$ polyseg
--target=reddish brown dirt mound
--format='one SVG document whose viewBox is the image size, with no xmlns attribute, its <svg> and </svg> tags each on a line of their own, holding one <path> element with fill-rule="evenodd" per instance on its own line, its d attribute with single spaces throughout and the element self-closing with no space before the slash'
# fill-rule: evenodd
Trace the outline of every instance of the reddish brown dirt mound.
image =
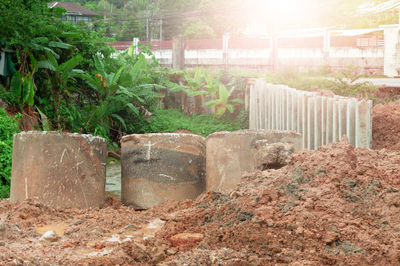
<svg viewBox="0 0 400 266">
<path fill-rule="evenodd" d="M 383 105 L 376 105 L 373 109 L 373 130 L 372 138 L 373 136 L 372 145 L 372 149 L 380 149 L 385 148 L 391 150 L 400 150 L 400 100 Z"/>
<path fill-rule="evenodd" d="M 197 258 L 202 254 L 210 261 L 220 251 L 233 252 L 234 261 L 245 262 L 251 260 L 263 265 L 277 263 L 305 265 L 370 263 L 376 265 L 399 264 L 400 194 L 400 180 L 398 176 L 400 168 L 400 154 L 354 148 L 344 142 L 322 147 L 317 151 L 306 151 L 294 154 L 290 166 L 277 171 L 271 170 L 247 177 L 236 191 L 229 196 L 218 194 L 205 194 L 192 204 L 191 208 L 176 212 L 167 217 L 168 221 L 160 235 L 167 239 L 178 232 L 199 232 L 205 234 L 205 238 L 199 243 L 198 250 L 179 255 L 175 260 L 178 264 L 182 263 L 192 255 Z"/>
<path fill-rule="evenodd" d="M 204 193 L 193 201 L 169 202 L 144 212 L 136 212 L 128 207 L 119 206 L 117 202 L 110 202 L 108 207 L 98 210 L 70 210 L 58 211 L 39 205 L 32 201 L 16 204 L 0 200 L 0 261 L 21 263 L 86 264 L 100 265 L 117 264 L 151 264 L 162 263 L 166 265 L 213 265 L 226 263 L 230 265 L 269 265 L 273 264 L 308 265 L 336 264 L 343 265 L 400 265 L 400 153 L 381 150 L 355 149 L 343 141 L 322 147 L 315 151 L 304 151 L 294 154 L 289 165 L 279 170 L 268 170 L 245 177 L 239 187 L 229 195 L 214 193 Z M 53 242 L 41 241 L 35 227 L 53 223 L 64 223 L 69 227 L 60 240 Z M 137 232 L 146 237 L 137 237 Z"/>
</svg>

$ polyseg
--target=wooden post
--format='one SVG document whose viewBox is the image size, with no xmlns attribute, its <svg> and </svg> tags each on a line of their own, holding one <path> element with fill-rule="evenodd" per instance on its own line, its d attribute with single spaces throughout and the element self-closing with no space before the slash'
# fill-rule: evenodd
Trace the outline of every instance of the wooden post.
<svg viewBox="0 0 400 266">
<path fill-rule="evenodd" d="M 273 25 L 273 29 L 271 37 L 271 47 L 272 51 L 271 55 L 272 67 L 272 72 L 277 72 L 278 70 L 279 65 L 278 50 L 277 31 L 276 33 L 275 25 Z"/>
<path fill-rule="evenodd" d="M 146 22 L 146 41 L 149 41 L 149 20 L 147 17 Z"/>
<path fill-rule="evenodd" d="M 162 35 L 163 37 L 162 27 L 163 21 L 161 17 L 159 24 L 160 38 L 159 38 L 161 42 L 163 39 Z"/>
<path fill-rule="evenodd" d="M 184 69 L 185 63 L 185 59 L 184 55 L 185 49 L 185 40 L 183 36 L 177 36 L 173 38 L 172 47 L 172 68 L 175 69 Z M 181 111 L 184 113 L 188 113 L 187 95 L 182 90 L 181 92 L 174 94 L 176 95 L 175 102 L 178 102 L 178 98 L 180 98 L 179 103 L 180 101 L 181 105 Z"/>
<path fill-rule="evenodd" d="M 227 70 L 228 66 L 228 53 L 229 43 L 230 35 L 229 33 L 225 33 L 223 36 L 223 57 L 224 69 Z"/>
<path fill-rule="evenodd" d="M 324 63 L 327 67 L 329 64 L 329 56 L 330 46 L 331 36 L 329 30 L 326 30 L 324 33 L 324 42 L 323 51 L 324 59 Z"/>
<path fill-rule="evenodd" d="M 172 51 L 172 68 L 175 69 L 184 69 L 185 61 L 184 53 L 185 51 L 185 38 L 182 36 L 177 36 L 173 38 Z"/>
</svg>

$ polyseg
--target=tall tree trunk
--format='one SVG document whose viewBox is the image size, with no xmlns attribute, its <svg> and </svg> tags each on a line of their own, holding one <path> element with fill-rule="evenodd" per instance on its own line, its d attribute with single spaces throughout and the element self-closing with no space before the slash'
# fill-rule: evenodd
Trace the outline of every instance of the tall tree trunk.
<svg viewBox="0 0 400 266">
<path fill-rule="evenodd" d="M 124 7 L 125 19 L 129 18 L 128 17 L 128 13 L 127 8 L 128 0 L 124 0 Z"/>
<path fill-rule="evenodd" d="M 106 19 L 106 0 L 104 0 L 104 8 L 103 12 L 104 10 L 103 14 L 104 12 L 103 16 L 104 22 Z"/>
</svg>

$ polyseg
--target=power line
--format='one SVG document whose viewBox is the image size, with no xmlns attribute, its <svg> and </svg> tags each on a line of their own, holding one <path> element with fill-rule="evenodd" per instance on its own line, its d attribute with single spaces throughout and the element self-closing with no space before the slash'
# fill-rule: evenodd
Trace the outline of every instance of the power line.
<svg viewBox="0 0 400 266">
<path fill-rule="evenodd" d="M 176 18 L 183 17 L 188 18 L 192 18 L 205 16 L 210 15 L 216 15 L 221 13 L 225 11 L 240 11 L 244 8 L 241 6 L 238 6 L 234 7 L 229 7 L 214 9 L 189 11 L 181 13 L 168 13 L 152 16 L 128 19 L 116 19 L 112 18 L 110 19 L 106 19 L 106 21 L 134 21 L 153 20 L 160 20 Z"/>
</svg>

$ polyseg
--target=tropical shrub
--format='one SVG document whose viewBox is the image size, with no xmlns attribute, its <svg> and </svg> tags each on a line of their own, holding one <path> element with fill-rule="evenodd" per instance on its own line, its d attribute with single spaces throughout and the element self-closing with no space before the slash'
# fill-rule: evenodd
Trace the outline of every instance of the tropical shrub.
<svg viewBox="0 0 400 266">
<path fill-rule="evenodd" d="M 74 106 L 77 110 L 68 109 L 72 131 L 83 132 L 88 132 L 108 138 L 113 141 L 118 141 L 122 135 L 136 132 L 129 131 L 136 127 L 128 126 L 143 120 L 150 121 L 151 117 L 151 111 L 157 107 L 160 98 L 165 95 L 161 93 L 167 86 L 171 86 L 174 84 L 166 79 L 166 70 L 158 68 L 158 62 L 147 46 L 141 46 L 137 55 L 133 54 L 134 47 L 114 58 L 103 58 L 99 55 L 94 56 L 95 68 L 93 71 L 85 73 L 79 76 L 86 82 L 88 87 L 92 92 L 91 97 L 81 97 L 87 103 L 81 106 Z"/>
<path fill-rule="evenodd" d="M 10 183 L 11 169 L 12 155 L 13 139 L 13 135 L 19 132 L 18 128 L 18 124 L 17 120 L 19 116 L 12 118 L 6 113 L 4 109 L 0 108 L 0 198 L 5 198 L 9 196 Z"/>
<path fill-rule="evenodd" d="M 72 106 L 76 104 L 92 93 L 85 88 L 86 84 L 77 75 L 94 68 L 93 55 L 98 54 L 105 57 L 109 57 L 114 49 L 105 44 L 105 39 L 101 38 L 94 32 L 90 32 L 69 23 L 64 23 L 59 19 L 63 11 L 59 9 L 52 10 L 47 7 L 47 0 L 19 0 L 11 1 L 6 0 L 0 2 L 0 41 L 0 47 L 14 52 L 12 58 L 17 72 L 11 77 L 0 77 L 0 94 L 11 110 L 25 114 L 31 117 L 36 116 L 40 119 L 48 121 L 47 126 L 52 126 L 62 130 L 70 128 L 68 116 L 70 109 L 78 110 Z"/>
<path fill-rule="evenodd" d="M 243 100 L 234 96 L 234 92 L 246 87 L 244 85 L 237 87 L 236 80 L 232 77 L 227 79 L 223 71 L 219 77 L 213 73 L 209 72 L 202 68 L 195 68 L 192 72 L 181 71 L 186 81 L 180 86 L 176 86 L 170 89 L 173 92 L 183 91 L 187 97 L 195 97 L 195 101 L 196 105 L 203 104 L 206 106 L 215 108 L 215 115 L 219 118 L 223 116 L 227 110 L 231 113 L 235 112 L 235 107 L 239 106 L 243 104 Z M 196 101 L 197 97 L 201 97 L 199 101 Z M 207 98 L 207 102 L 203 101 Z M 197 107 L 196 110 L 201 109 Z"/>
</svg>

